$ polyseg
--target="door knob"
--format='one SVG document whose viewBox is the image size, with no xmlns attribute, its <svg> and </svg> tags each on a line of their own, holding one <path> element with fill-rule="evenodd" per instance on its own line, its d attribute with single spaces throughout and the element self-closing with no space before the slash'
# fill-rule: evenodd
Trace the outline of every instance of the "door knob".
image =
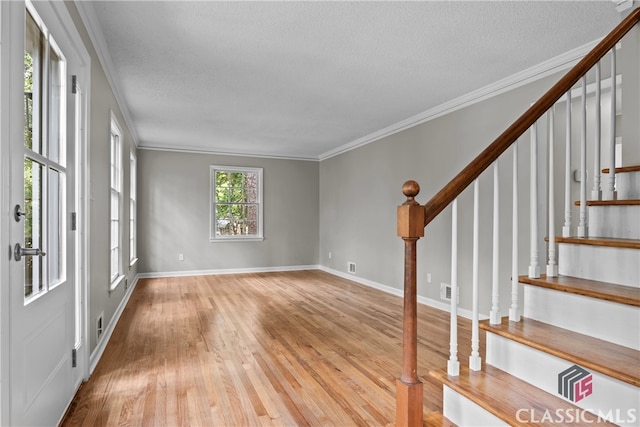
<svg viewBox="0 0 640 427">
<path fill-rule="evenodd" d="M 21 261 L 22 257 L 27 256 L 46 256 L 45 252 L 38 248 L 25 248 L 21 247 L 20 243 L 16 243 L 14 247 L 14 259 L 17 261 Z"/>
</svg>

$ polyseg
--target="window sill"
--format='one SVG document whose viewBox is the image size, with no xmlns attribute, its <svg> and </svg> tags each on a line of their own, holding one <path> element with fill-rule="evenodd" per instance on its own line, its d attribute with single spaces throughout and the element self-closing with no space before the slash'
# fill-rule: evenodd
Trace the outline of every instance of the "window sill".
<svg viewBox="0 0 640 427">
<path fill-rule="evenodd" d="M 264 241 L 264 237 L 223 237 L 225 238 L 220 237 L 218 238 L 210 238 L 210 242 L 213 243 L 220 243 L 241 242 L 257 242 Z"/>
<path fill-rule="evenodd" d="M 136 264 L 137 264 L 139 257 L 138 259 L 137 257 L 132 260 L 130 260 L 130 262 L 129 266 L 132 267 Z"/>
<path fill-rule="evenodd" d="M 114 291 L 124 280 L 125 279 L 125 275 L 120 275 L 111 283 L 110 288 L 110 292 Z"/>
</svg>

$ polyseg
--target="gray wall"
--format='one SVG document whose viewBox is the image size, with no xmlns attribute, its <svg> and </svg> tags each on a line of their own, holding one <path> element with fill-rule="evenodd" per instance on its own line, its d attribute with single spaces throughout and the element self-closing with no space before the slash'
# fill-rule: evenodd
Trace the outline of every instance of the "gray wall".
<svg viewBox="0 0 640 427">
<path fill-rule="evenodd" d="M 110 222 L 109 211 L 110 189 L 110 134 L 111 112 L 115 114 L 122 131 L 123 197 L 123 220 L 122 252 L 124 273 L 129 284 L 133 281 L 137 273 L 136 265 L 129 267 L 129 171 L 130 167 L 129 154 L 131 149 L 136 150 L 133 140 L 93 46 L 74 5 L 68 1 L 67 6 L 87 49 L 91 56 L 91 71 L 89 133 L 89 162 L 88 169 L 90 181 L 89 232 L 90 241 L 89 246 L 89 351 L 93 352 L 97 345 L 96 332 L 96 320 L 100 313 L 104 313 L 103 321 L 105 329 L 112 320 L 114 314 L 125 295 L 125 282 L 110 292 L 110 243 L 109 236 Z"/>
<path fill-rule="evenodd" d="M 396 207 L 404 201 L 401 189 L 403 182 L 412 178 L 421 184 L 421 193 L 416 199 L 423 204 L 451 179 L 505 129 L 555 82 L 555 78 L 546 78 L 438 118 L 321 162 L 320 169 L 320 264 L 345 273 L 349 261 L 357 262 L 357 276 L 402 290 L 403 272 L 403 242 L 396 234 Z M 450 268 L 451 234 L 450 207 L 426 228 L 426 236 L 418 242 L 418 295 L 439 301 L 440 282 L 450 283 Z M 491 268 L 491 219 L 492 185 L 490 175 L 481 179 L 481 236 L 480 259 L 481 313 L 488 314 L 490 306 Z M 460 294 L 461 308 L 471 309 L 471 278 L 472 192 L 468 191 L 460 197 L 459 250 L 459 285 L 468 289 Z M 500 253 L 501 305 L 506 308 L 510 299 L 511 215 L 501 219 L 501 248 Z M 520 273 L 527 273 L 528 240 L 528 182 L 521 178 L 520 214 Z M 501 182 L 501 206 L 511 209 L 511 155 L 500 160 Z M 520 156 L 521 176 L 528 176 L 528 144 L 522 146 Z M 427 273 L 431 273 L 432 283 L 427 283 Z M 546 245 L 541 245 L 542 259 Z M 529 141 L 527 133 L 522 141 Z"/>
<path fill-rule="evenodd" d="M 145 273 L 202 271 L 224 269 L 262 268 L 314 265 L 318 265 L 319 171 L 318 162 L 171 152 L 167 151 L 140 150 L 138 155 L 139 197 L 139 272 Z M 210 242 L 209 234 L 210 196 L 210 167 L 214 165 L 263 167 L 264 215 L 264 242 Z M 184 261 L 178 261 L 178 253 L 184 254 Z"/>
</svg>

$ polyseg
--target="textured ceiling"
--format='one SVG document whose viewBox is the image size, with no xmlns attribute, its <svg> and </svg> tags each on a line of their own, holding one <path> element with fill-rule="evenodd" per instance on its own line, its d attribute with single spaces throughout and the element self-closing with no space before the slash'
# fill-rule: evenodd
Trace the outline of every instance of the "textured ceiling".
<svg viewBox="0 0 640 427">
<path fill-rule="evenodd" d="M 87 3 L 96 14 L 113 66 L 113 80 L 122 96 L 141 147 L 149 147 L 316 159 L 390 126 L 600 38 L 621 20 L 611 1 L 411 2 L 310 2 L 100 1 Z"/>
</svg>

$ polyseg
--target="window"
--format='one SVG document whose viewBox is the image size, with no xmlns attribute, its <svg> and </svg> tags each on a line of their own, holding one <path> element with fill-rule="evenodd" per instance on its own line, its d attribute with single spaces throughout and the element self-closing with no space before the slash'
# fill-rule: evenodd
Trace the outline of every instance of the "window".
<svg viewBox="0 0 640 427">
<path fill-rule="evenodd" d="M 137 261 L 136 238 L 136 233 L 137 211 L 136 201 L 137 193 L 136 195 L 137 179 L 137 160 L 133 150 L 130 153 L 130 208 L 129 227 L 130 261 L 130 265 L 133 265 Z"/>
<path fill-rule="evenodd" d="M 121 260 L 121 245 L 122 233 L 121 229 L 122 189 L 122 160 L 121 131 L 113 116 L 111 121 L 110 142 L 110 244 L 110 277 L 111 289 L 115 288 L 119 283 L 122 277 Z"/>
<path fill-rule="evenodd" d="M 212 191 L 211 198 L 212 202 L 211 215 L 211 241 L 248 240 L 263 240 L 263 233 L 262 176 L 262 168 L 251 168 L 220 166 L 211 166 L 211 187 Z"/>
<path fill-rule="evenodd" d="M 24 299 L 31 301 L 66 280 L 66 219 L 67 212 L 65 188 L 67 176 L 66 125 L 67 92 L 66 81 L 66 61 L 60 49 L 40 18 L 30 6 L 25 12 L 24 66 L 24 201 L 23 211 L 24 221 L 24 248 L 42 250 L 47 256 L 28 256 L 24 262 Z"/>
</svg>

